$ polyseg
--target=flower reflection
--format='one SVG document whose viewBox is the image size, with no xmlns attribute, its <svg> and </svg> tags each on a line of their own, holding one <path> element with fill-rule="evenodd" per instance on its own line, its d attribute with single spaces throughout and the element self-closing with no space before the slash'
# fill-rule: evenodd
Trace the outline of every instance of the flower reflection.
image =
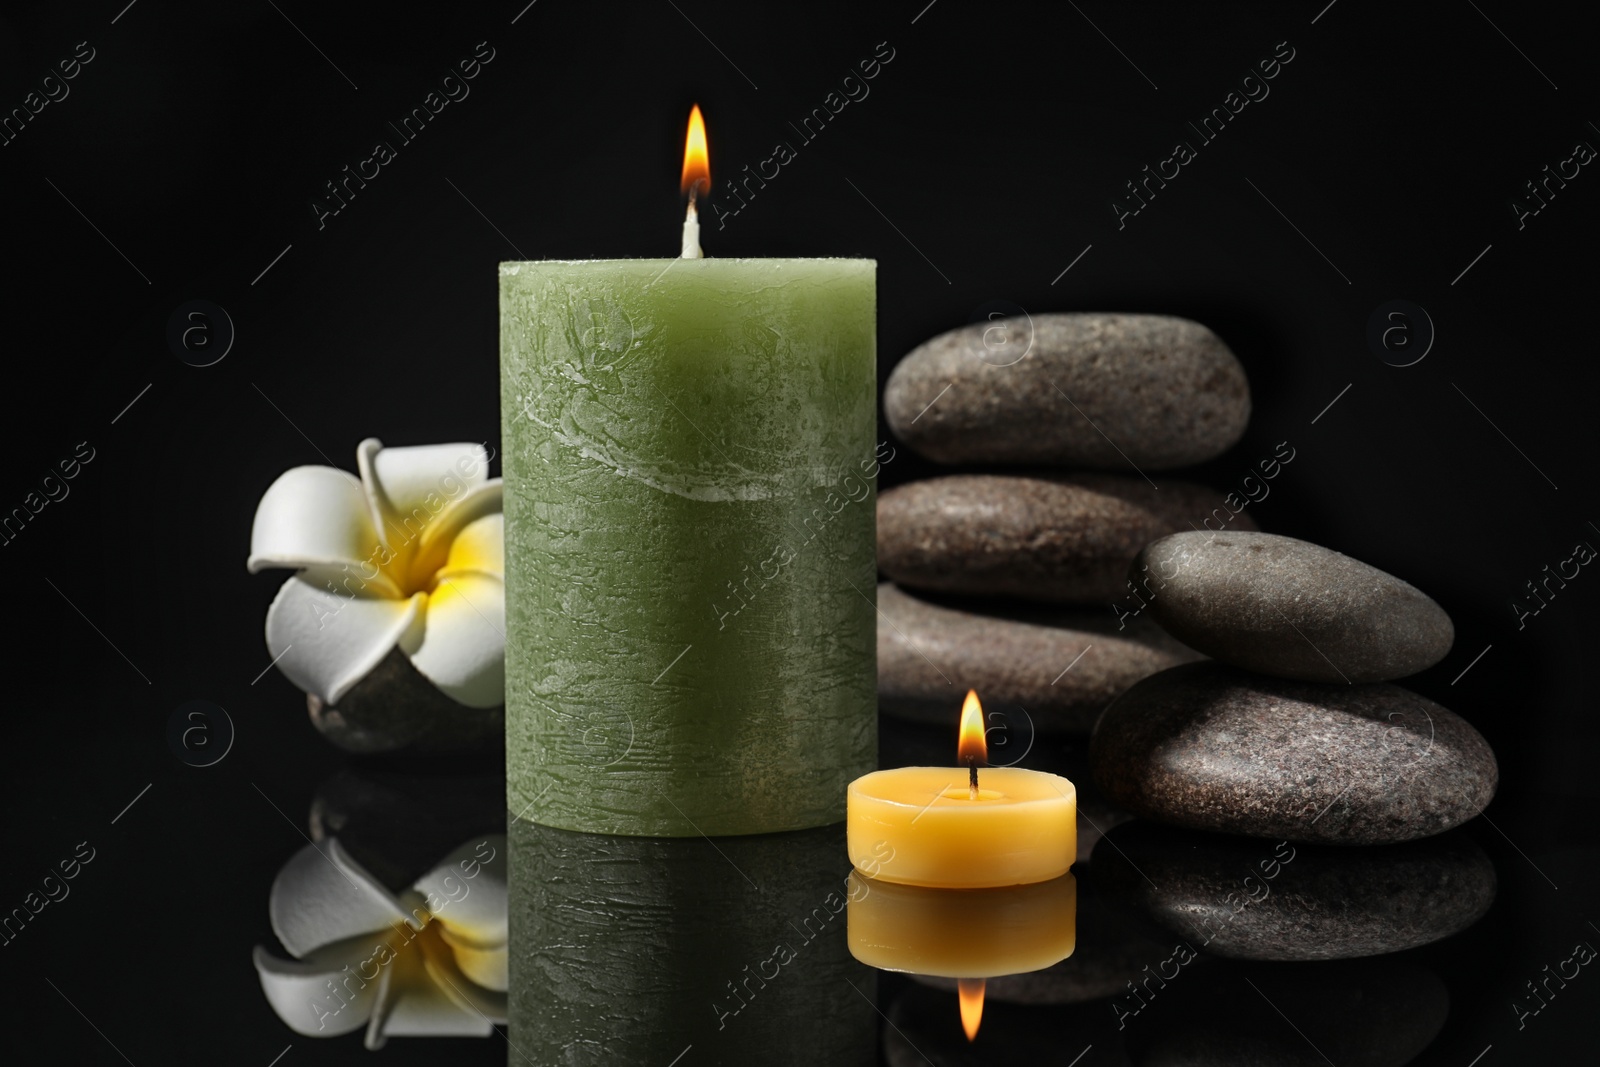
<svg viewBox="0 0 1600 1067">
<path fill-rule="evenodd" d="M 271 886 L 268 911 L 275 934 L 293 959 L 280 959 L 258 945 L 252 958 L 268 1001 L 285 1024 L 303 1036 L 331 1037 L 366 1027 L 365 1046 L 376 1050 L 391 1036 L 487 1036 L 506 1019 L 507 961 L 507 896 L 505 836 L 495 834 L 468 840 L 399 894 L 390 892 L 334 839 L 305 846 L 286 863 Z"/>
</svg>

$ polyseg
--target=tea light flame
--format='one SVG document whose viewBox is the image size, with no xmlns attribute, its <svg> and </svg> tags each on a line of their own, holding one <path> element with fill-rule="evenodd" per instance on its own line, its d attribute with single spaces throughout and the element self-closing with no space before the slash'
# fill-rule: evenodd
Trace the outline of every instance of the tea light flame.
<svg viewBox="0 0 1600 1067">
<path fill-rule="evenodd" d="M 958 752 L 958 762 L 965 766 L 971 761 L 983 766 L 988 762 L 983 709 L 975 690 L 969 690 L 962 707 L 959 731 Z"/>
<path fill-rule="evenodd" d="M 969 794 L 971 799 L 977 800 L 979 796 L 977 766 L 987 763 L 987 751 L 983 711 L 975 690 L 969 690 L 963 704 L 958 741 L 958 761 L 969 768 Z"/>
</svg>

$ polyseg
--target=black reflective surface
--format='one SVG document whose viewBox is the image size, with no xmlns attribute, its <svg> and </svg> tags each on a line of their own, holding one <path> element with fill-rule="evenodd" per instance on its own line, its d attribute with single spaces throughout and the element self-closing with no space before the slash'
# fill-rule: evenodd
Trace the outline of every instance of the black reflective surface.
<svg viewBox="0 0 1600 1067">
<path fill-rule="evenodd" d="M 233 1045 L 302 1062 L 434 1062 L 441 1053 L 460 1063 L 712 1063 L 1461 1064 L 1490 1046 L 1557 1050 L 1587 1035 L 1587 958 L 1600 937 L 1581 909 L 1565 907 L 1595 874 L 1591 852 L 1567 851 L 1536 866 L 1481 819 L 1451 834 L 1404 845 L 1343 849 L 1179 831 L 1136 820 L 1091 832 L 1064 902 L 1076 915 L 1076 945 L 1070 958 L 1038 972 L 989 979 L 977 1040 L 963 1036 L 954 978 L 875 971 L 852 958 L 847 942 L 851 892 L 841 826 L 781 835 L 660 840 L 576 834 L 513 819 L 503 840 L 502 775 L 481 766 L 443 774 L 339 758 L 296 799 L 245 781 L 229 802 L 232 858 L 168 871 L 170 896 L 158 915 L 117 908 L 115 896 L 145 893 L 108 870 L 160 867 L 131 849 L 165 850 L 169 801 L 133 807 L 107 833 L 91 834 L 72 879 L 41 880 L 41 890 L 69 887 L 13 936 L 5 951 L 20 975 L 11 1003 L 67 997 L 108 1037 L 135 1029 L 175 1062 L 197 1062 Z M 268 894 L 295 860 L 359 871 L 402 899 L 425 871 L 485 840 L 509 852 L 510 995 L 473 986 L 474 961 L 437 921 L 426 936 L 365 935 L 394 945 L 396 965 L 379 964 L 434 999 L 389 1022 L 386 1039 L 316 1035 L 311 1021 L 346 1022 L 327 988 L 311 989 L 295 1033 L 287 1025 L 299 1001 L 269 1001 L 250 963 L 254 947 L 285 962 L 290 954 L 268 923 Z M 934 731 L 884 720 L 885 764 L 941 743 Z M 195 1010 L 164 1026 L 156 978 L 187 973 Z M 1023 764 L 1067 772 L 1079 764 L 1078 745 L 1056 741 L 1034 747 Z M 105 972 L 82 972 L 59 945 L 105 936 Z M 368 906 L 331 875 L 319 891 L 330 909 Z M 441 894 L 488 887 L 474 866 L 431 901 L 440 918 L 453 915 Z M 364 994 L 346 1010 L 372 1013 L 371 992 Z M 197 809 L 189 817 L 204 822 L 226 813 Z"/>
</svg>

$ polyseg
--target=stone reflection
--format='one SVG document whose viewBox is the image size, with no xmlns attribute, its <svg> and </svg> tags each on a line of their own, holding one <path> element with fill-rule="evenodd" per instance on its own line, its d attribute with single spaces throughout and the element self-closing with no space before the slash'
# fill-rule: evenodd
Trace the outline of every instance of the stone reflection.
<svg viewBox="0 0 1600 1067">
<path fill-rule="evenodd" d="M 511 874 L 510 1042 L 531 1062 L 570 1065 L 669 1062 L 692 1046 L 692 1062 L 698 1064 L 875 1064 L 875 973 L 852 959 L 846 946 L 847 867 L 843 825 L 774 835 L 668 839 L 586 834 L 547 828 L 517 818 L 509 827 Z"/>
<path fill-rule="evenodd" d="M 1385 959 L 1312 963 L 1222 964 L 1208 972 L 1208 980 L 1126 1028 L 1124 1044 L 1137 1067 L 1325 1067 L 1329 1062 L 1345 1067 L 1399 1067 L 1414 1060 L 1440 1033 L 1450 1008 L 1445 984 L 1432 971 L 1407 962 Z"/>
<path fill-rule="evenodd" d="M 1280 961 L 1345 959 L 1397 952 L 1438 941 L 1470 926 L 1486 914 L 1497 892 L 1495 869 L 1486 854 L 1462 831 L 1402 844 L 1356 848 L 1270 841 L 1171 828 L 1137 820 L 1113 829 L 1095 849 L 1093 867 L 1111 892 L 1144 911 L 1191 950 L 1231 958 Z"/>
</svg>

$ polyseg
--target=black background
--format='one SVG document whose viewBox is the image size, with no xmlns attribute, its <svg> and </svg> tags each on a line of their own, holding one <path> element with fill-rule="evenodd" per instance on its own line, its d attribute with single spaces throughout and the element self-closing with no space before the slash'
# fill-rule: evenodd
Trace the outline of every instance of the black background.
<svg viewBox="0 0 1600 1067">
<path fill-rule="evenodd" d="M 1250 373 L 1256 408 L 1246 439 L 1195 476 L 1226 489 L 1286 439 L 1297 453 L 1255 512 L 1263 528 L 1315 540 L 1387 569 L 1432 594 L 1456 619 L 1458 644 L 1442 664 L 1407 683 L 1477 724 L 1501 759 L 1501 794 L 1474 832 L 1499 865 L 1502 895 L 1475 949 L 1452 960 L 1452 1022 L 1422 1063 L 1537 1062 L 1568 1041 L 1585 1048 L 1599 979 L 1583 980 L 1519 1033 L 1508 1005 L 1527 979 L 1596 931 L 1594 652 L 1600 579 L 1586 570 L 1520 630 L 1510 600 L 1581 540 L 1597 545 L 1591 245 L 1600 213 L 1600 179 L 1587 167 L 1520 229 L 1509 202 L 1580 139 L 1599 146 L 1592 29 L 1576 8 L 1484 3 L 978 4 L 960 0 L 758 6 L 690 0 L 621 4 L 309 5 L 297 0 L 219 4 L 11 4 L 0 19 L 0 108 L 8 112 L 83 40 L 95 57 L 0 155 L 6 403 L 0 509 L 10 511 L 85 440 L 95 459 L 3 549 L 10 604 L 4 910 L 86 838 L 99 852 L 72 890 L 1 950 L 9 1047 L 47 1049 L 75 1063 L 174 1062 L 268 1062 L 291 1038 L 261 1000 L 247 950 L 270 939 L 264 901 L 273 872 L 296 847 L 313 786 L 344 761 L 310 730 L 299 693 L 267 665 L 261 620 L 282 576 L 244 573 L 254 503 L 278 472 L 304 462 L 353 467 L 356 442 L 497 441 L 497 260 L 673 255 L 678 245 L 681 126 L 692 101 L 706 110 L 717 185 L 759 159 L 884 41 L 894 50 L 863 100 L 851 104 L 722 230 L 706 212 L 710 256 L 864 255 L 878 259 L 880 376 L 914 345 L 999 299 L 1030 311 L 1147 310 L 1197 318 L 1228 340 Z M 1282 40 L 1295 51 L 1270 88 L 1120 230 L 1110 201 L 1177 140 Z M 309 204 L 483 40 L 495 51 L 470 88 L 321 229 Z M 193 697 L 225 706 L 240 733 L 228 760 L 206 770 L 182 766 L 165 745 L 167 715 Z M 1425 306 L 1438 332 L 1428 358 L 1409 368 L 1386 366 L 1364 341 L 1370 311 L 1397 297 Z M 191 298 L 222 305 L 238 331 L 228 357 L 208 368 L 186 366 L 165 343 L 168 315 Z M 360 1055 L 354 1042 L 293 1039 L 297 1063 Z M 935 472 L 902 447 L 882 486 Z M 449 1042 L 450 1056 L 504 1059 L 498 1042 Z M 445 1046 L 396 1042 L 382 1056 L 401 1061 Z"/>
</svg>

